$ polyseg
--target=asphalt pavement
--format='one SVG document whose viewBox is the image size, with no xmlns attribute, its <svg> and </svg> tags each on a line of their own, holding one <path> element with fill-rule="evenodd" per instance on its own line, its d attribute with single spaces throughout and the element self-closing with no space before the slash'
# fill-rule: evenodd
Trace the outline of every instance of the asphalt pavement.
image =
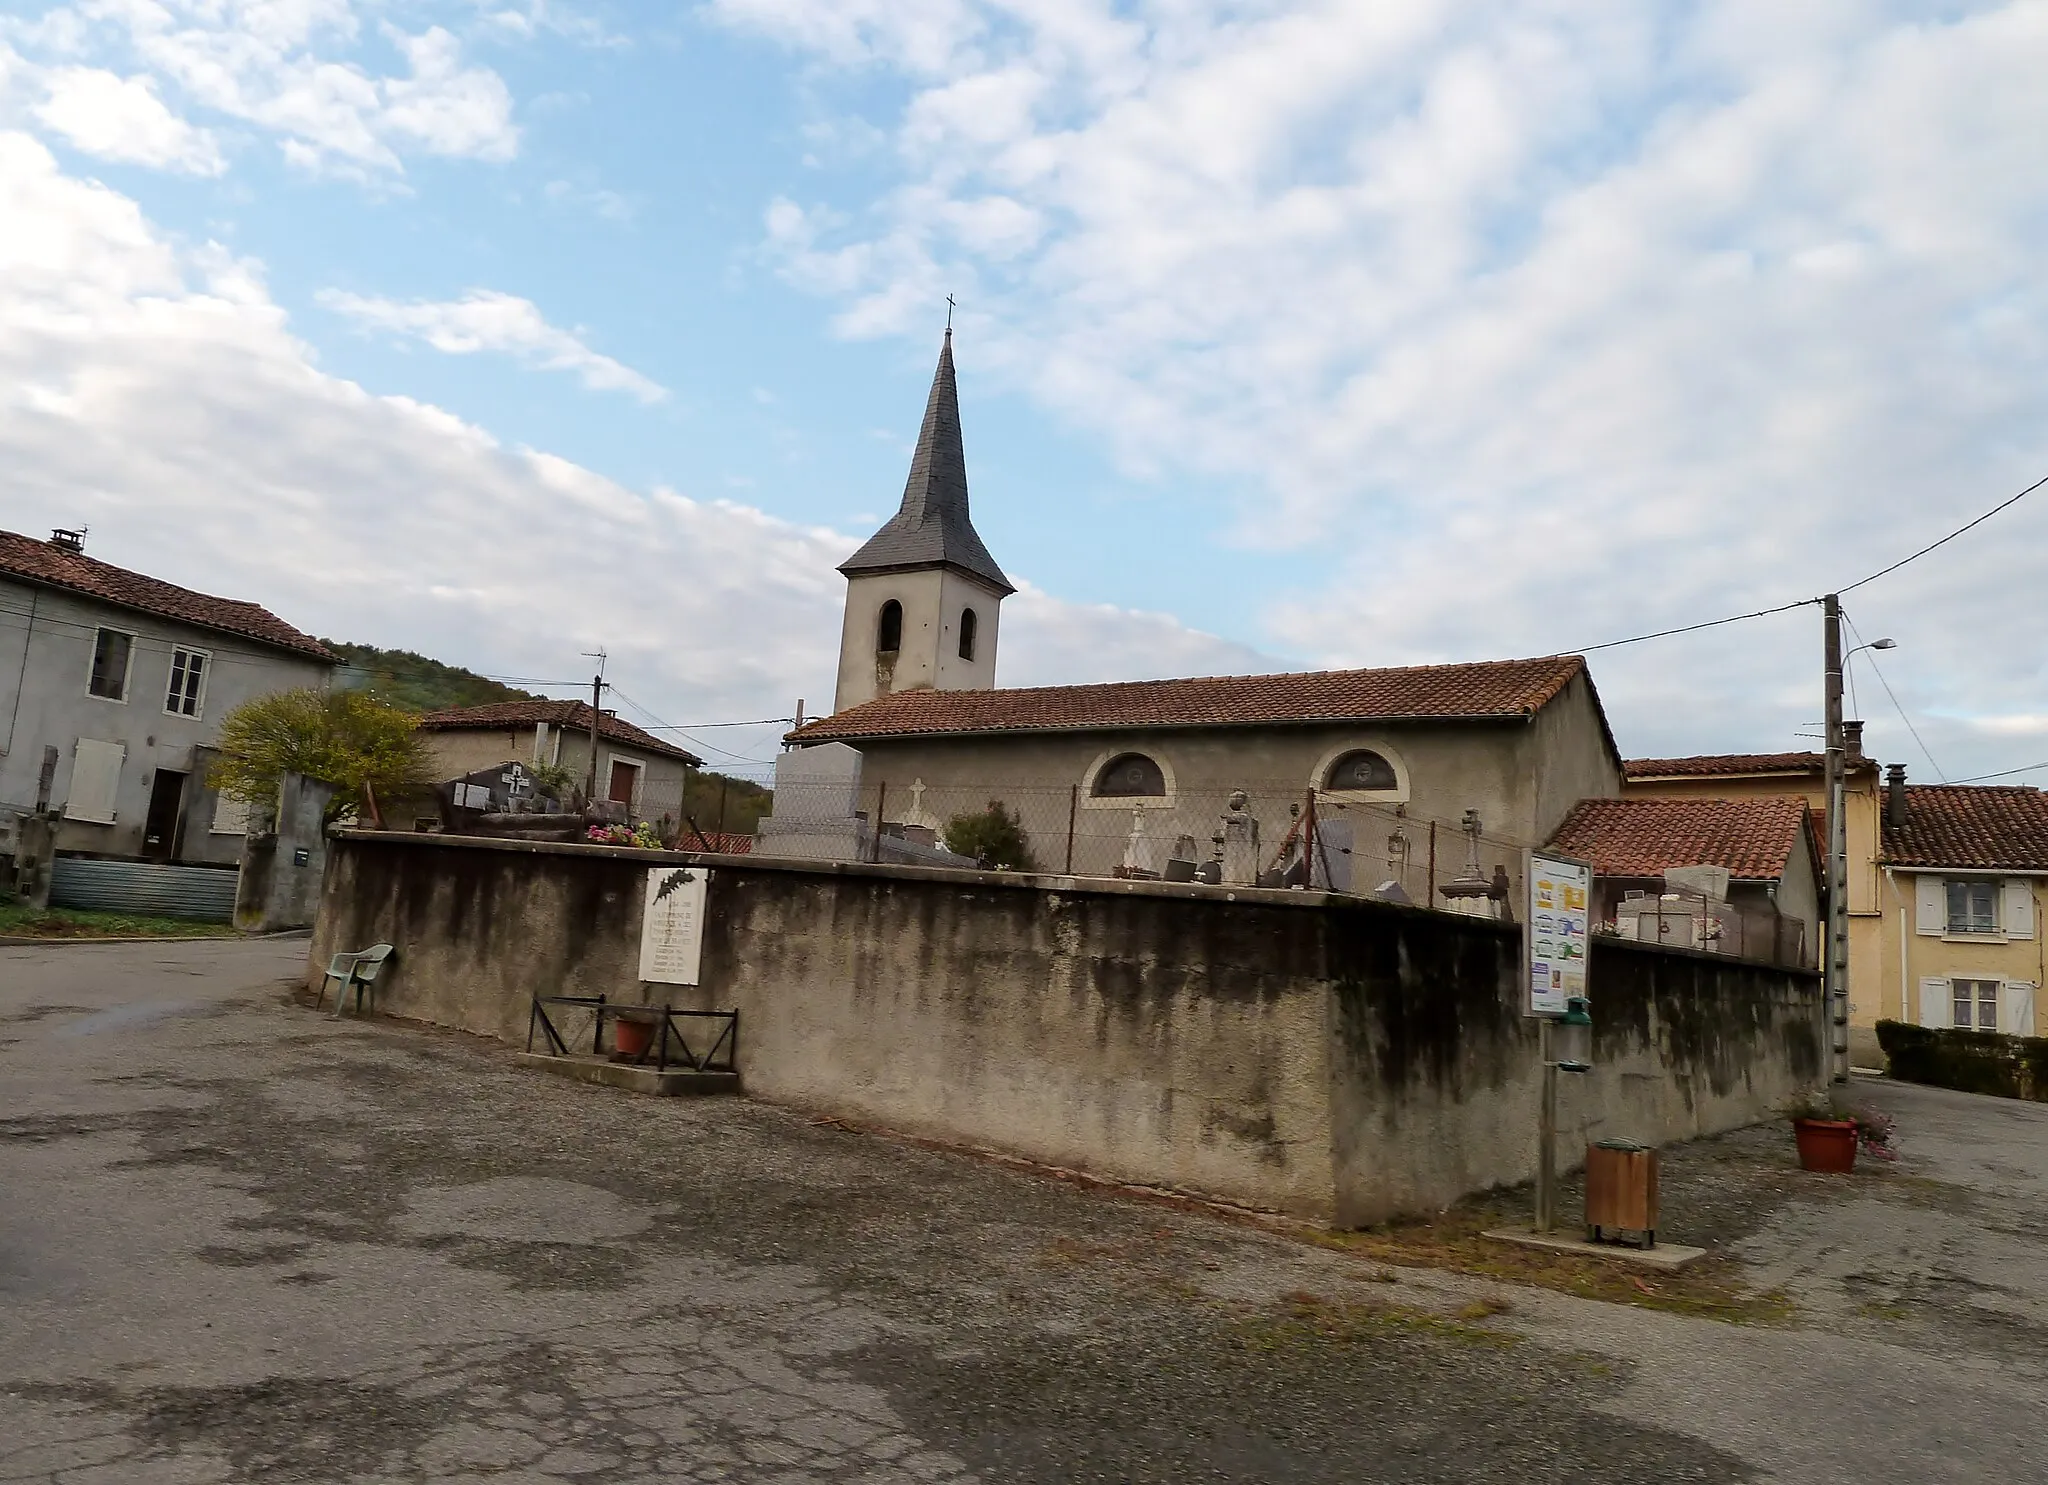
<svg viewBox="0 0 2048 1485">
<path fill-rule="evenodd" d="M 1213 1215 L 1132 1199 L 740 1099 L 653 1100 L 528 1072 L 497 1044 L 385 1021 L 331 1020 L 290 1000 L 304 940 L 0 948 L 0 1481 L 96 1482 L 981 1481 L 1988 1481 L 2048 1479 L 2035 1428 L 2048 1340 L 2048 1108 L 1880 1085 L 1871 1094 L 1901 1115 L 1907 1159 L 1838 1190 L 1787 1182 L 1723 1233 L 1721 1244 L 1794 1302 L 1791 1325 L 1735 1325 L 1367 1262 Z"/>
</svg>

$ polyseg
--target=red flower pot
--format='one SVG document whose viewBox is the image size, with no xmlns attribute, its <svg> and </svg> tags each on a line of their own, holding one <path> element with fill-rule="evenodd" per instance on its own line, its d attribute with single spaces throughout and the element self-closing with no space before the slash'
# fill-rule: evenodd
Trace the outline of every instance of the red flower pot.
<svg viewBox="0 0 2048 1485">
<path fill-rule="evenodd" d="M 1824 1120 L 1800 1118 L 1794 1120 L 1795 1135 L 1802 1168 L 1811 1172 L 1847 1173 L 1853 1171 L 1857 1150 L 1856 1125 L 1851 1121 Z"/>
<path fill-rule="evenodd" d="M 656 1021 L 649 1017 L 622 1015 L 614 1019 L 614 1056 L 623 1059 L 642 1059 L 650 1051 L 657 1029 Z"/>
</svg>

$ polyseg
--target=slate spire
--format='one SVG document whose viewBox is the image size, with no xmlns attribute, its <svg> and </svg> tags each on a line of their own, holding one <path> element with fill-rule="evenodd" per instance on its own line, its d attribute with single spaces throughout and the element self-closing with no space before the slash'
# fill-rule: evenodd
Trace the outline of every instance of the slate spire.
<svg viewBox="0 0 2048 1485">
<path fill-rule="evenodd" d="M 971 523 L 952 349 L 952 331 L 947 329 L 899 511 L 839 570 L 846 575 L 949 566 L 986 582 L 1005 595 L 1015 591 L 986 549 Z"/>
</svg>

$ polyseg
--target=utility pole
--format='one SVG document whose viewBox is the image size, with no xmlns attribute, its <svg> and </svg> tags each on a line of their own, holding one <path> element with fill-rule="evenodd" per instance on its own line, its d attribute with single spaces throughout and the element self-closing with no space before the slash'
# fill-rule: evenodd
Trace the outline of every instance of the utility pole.
<svg viewBox="0 0 2048 1485">
<path fill-rule="evenodd" d="M 603 671 L 607 656 L 602 648 L 596 652 L 584 652 L 586 657 L 598 659 L 598 671 L 592 682 L 590 741 L 586 795 L 586 810 L 594 805 L 597 799 L 596 790 L 598 769 L 599 730 L 601 715 L 601 701 L 605 686 Z"/>
<path fill-rule="evenodd" d="M 1824 596 L 1825 736 L 1825 772 L 1828 898 L 1824 958 L 1823 1032 L 1830 1077 L 1836 1083 L 1848 1081 L 1848 991 L 1849 929 L 1844 792 L 1846 758 L 1843 710 L 1844 658 L 1841 633 L 1841 610 L 1838 594 Z"/>
</svg>

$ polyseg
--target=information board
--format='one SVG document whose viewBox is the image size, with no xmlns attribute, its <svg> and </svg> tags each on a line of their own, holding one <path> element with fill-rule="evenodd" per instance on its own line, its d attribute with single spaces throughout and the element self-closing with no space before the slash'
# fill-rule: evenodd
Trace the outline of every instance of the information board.
<svg viewBox="0 0 2048 1485">
<path fill-rule="evenodd" d="M 699 982 L 703 920 L 710 872 L 700 867 L 657 867 L 647 873 L 639 974 L 643 982 L 694 985 Z"/>
<path fill-rule="evenodd" d="M 1528 1014 L 1563 1016 L 1570 997 L 1586 996 L 1588 937 L 1590 927 L 1591 867 L 1583 861 L 1539 852 L 1530 852 L 1525 873 L 1528 895 L 1524 934 Z"/>
</svg>

